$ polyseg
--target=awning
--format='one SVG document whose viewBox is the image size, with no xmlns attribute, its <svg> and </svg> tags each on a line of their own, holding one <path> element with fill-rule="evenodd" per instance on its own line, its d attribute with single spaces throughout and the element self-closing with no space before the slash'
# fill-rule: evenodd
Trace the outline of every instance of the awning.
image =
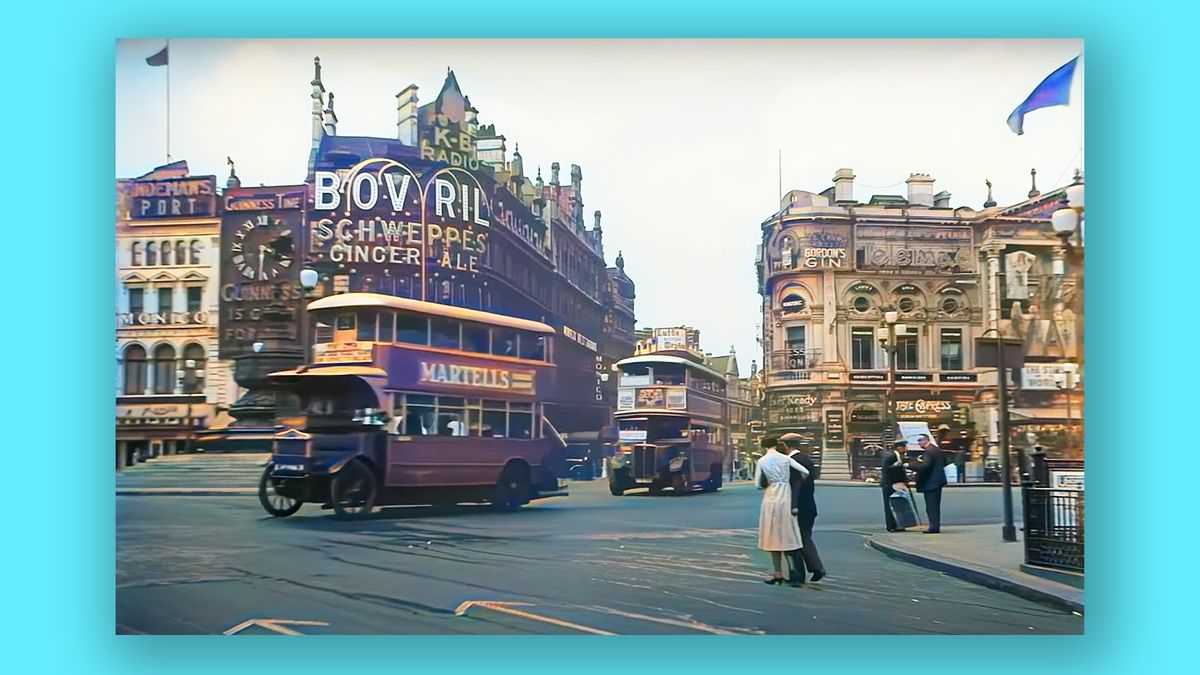
<svg viewBox="0 0 1200 675">
<path fill-rule="evenodd" d="M 363 366 L 331 366 L 327 367 L 308 368 L 303 370 L 296 369 L 271 373 L 267 377 L 280 379 L 285 378 L 317 376 L 349 376 L 372 377 L 387 377 L 387 372 L 380 368 Z"/>
<path fill-rule="evenodd" d="M 1009 408 L 1010 424 L 1030 424 L 1047 422 L 1076 423 L 1081 422 L 1082 410 L 1072 409 L 1069 416 L 1066 407 L 1051 407 L 1047 408 Z"/>
</svg>

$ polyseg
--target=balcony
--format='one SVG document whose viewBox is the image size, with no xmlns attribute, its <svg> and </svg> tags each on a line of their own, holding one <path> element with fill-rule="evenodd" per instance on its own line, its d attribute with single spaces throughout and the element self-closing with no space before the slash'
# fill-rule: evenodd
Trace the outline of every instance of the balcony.
<svg viewBox="0 0 1200 675">
<path fill-rule="evenodd" d="M 821 350 L 807 349 L 792 349 L 790 350 L 778 351 L 771 353 L 770 370 L 774 373 L 781 373 L 785 371 L 807 371 L 815 368 L 819 365 L 821 358 Z"/>
</svg>

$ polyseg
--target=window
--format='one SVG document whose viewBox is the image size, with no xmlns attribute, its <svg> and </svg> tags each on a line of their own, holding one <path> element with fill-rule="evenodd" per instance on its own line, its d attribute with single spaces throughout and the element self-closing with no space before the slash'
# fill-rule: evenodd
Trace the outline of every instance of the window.
<svg viewBox="0 0 1200 675">
<path fill-rule="evenodd" d="M 424 345 L 429 344 L 429 322 L 427 318 L 419 315 L 401 312 L 396 315 L 396 341 L 409 344 Z"/>
<path fill-rule="evenodd" d="M 524 439 L 532 438 L 533 425 L 532 422 L 532 404 L 526 403 L 510 403 L 509 420 L 509 432 L 508 436 L 511 438 Z"/>
<path fill-rule="evenodd" d="M 959 306 L 958 300 L 953 297 L 945 297 L 942 303 L 942 310 L 947 314 L 952 314 L 958 310 Z"/>
<path fill-rule="evenodd" d="M 916 370 L 919 368 L 918 355 L 918 336 L 915 328 L 906 327 L 906 332 L 902 334 L 898 333 L 896 336 L 897 347 L 896 366 L 898 370 Z"/>
<path fill-rule="evenodd" d="M 174 391 L 175 369 L 175 350 L 170 344 L 162 344 L 154 350 L 154 394 L 169 394 Z"/>
<path fill-rule="evenodd" d="M 460 324 L 456 321 L 450 319 L 438 318 L 432 318 L 430 322 L 431 326 L 431 342 L 432 346 L 450 349 L 460 349 Z"/>
<path fill-rule="evenodd" d="M 199 240 L 192 240 L 190 243 L 190 264 L 195 265 L 200 265 L 200 244 Z"/>
<path fill-rule="evenodd" d="M 852 305 L 854 310 L 860 312 L 866 312 L 870 306 L 870 302 L 868 298 L 864 296 L 858 296 L 853 301 Z"/>
<path fill-rule="evenodd" d="M 545 361 L 545 337 L 543 336 L 530 333 L 522 333 L 520 341 L 520 348 L 519 353 L 521 358 L 532 360 Z"/>
<path fill-rule="evenodd" d="M 129 395 L 143 395 L 147 387 L 147 361 L 145 349 L 139 345 L 131 345 L 125 348 L 124 357 L 124 394 Z"/>
<path fill-rule="evenodd" d="M 909 297 L 901 297 L 898 302 L 898 307 L 900 311 L 905 312 L 910 312 L 915 308 L 915 303 L 913 299 Z"/>
<path fill-rule="evenodd" d="M 158 313 L 163 314 L 170 314 L 173 310 L 173 289 L 169 288 L 159 288 L 157 293 L 158 297 Z"/>
<path fill-rule="evenodd" d="M 144 289 L 140 288 L 129 288 L 129 312 L 136 315 L 144 312 Z"/>
<path fill-rule="evenodd" d="M 484 400 L 483 405 L 481 435 L 487 437 L 491 436 L 498 437 L 507 437 L 507 406 L 504 401 Z"/>
<path fill-rule="evenodd" d="M 187 288 L 187 312 L 199 312 L 202 308 L 202 287 L 195 286 Z"/>
<path fill-rule="evenodd" d="M 497 355 L 516 357 L 518 352 L 518 336 L 516 332 L 502 329 L 496 329 L 492 345 L 492 354 Z"/>
<path fill-rule="evenodd" d="M 435 434 L 435 396 L 409 394 L 403 396 L 405 407 L 403 414 L 403 421 L 399 427 L 401 435 L 409 435 L 418 436 Z"/>
<path fill-rule="evenodd" d="M 466 436 L 468 428 L 465 407 L 465 400 L 460 397 L 439 396 L 436 401 L 437 417 L 437 436 Z"/>
<path fill-rule="evenodd" d="M 147 266 L 157 266 L 157 247 L 155 242 L 147 242 L 145 251 L 146 253 L 145 257 Z"/>
<path fill-rule="evenodd" d="M 185 241 L 180 240 L 175 243 L 175 265 L 185 265 L 188 263 L 187 256 L 187 245 Z"/>
<path fill-rule="evenodd" d="M 804 369 L 807 363 L 805 332 L 805 326 L 790 326 L 786 328 L 786 368 L 790 370 Z"/>
<path fill-rule="evenodd" d="M 172 245 L 170 241 L 161 241 L 161 253 L 162 263 L 164 266 L 168 266 L 172 264 Z"/>
<path fill-rule="evenodd" d="M 378 340 L 381 342 L 392 342 L 394 339 L 394 330 L 395 318 L 393 312 L 381 312 L 379 316 L 378 325 Z"/>
<path fill-rule="evenodd" d="M 132 243 L 131 250 L 131 266 L 141 266 L 143 262 L 143 246 L 141 242 L 136 241 Z"/>
<path fill-rule="evenodd" d="M 186 346 L 183 353 L 184 367 L 183 392 L 189 394 L 195 394 L 202 393 L 204 388 L 205 366 L 206 356 L 204 348 L 200 345 L 194 343 Z"/>
<path fill-rule="evenodd" d="M 336 330 L 342 331 L 343 330 L 355 330 L 355 314 L 341 314 L 336 319 Z"/>
<path fill-rule="evenodd" d="M 490 330 L 485 326 L 467 323 L 463 325 L 463 349 L 469 351 L 485 354 L 490 353 Z"/>
<path fill-rule="evenodd" d="M 376 335 L 377 312 L 372 310 L 367 310 L 358 312 L 357 323 L 357 339 L 361 341 L 375 341 Z"/>
<path fill-rule="evenodd" d="M 942 370 L 963 370 L 963 355 L 962 328 L 942 328 L 941 333 L 941 343 L 940 350 Z"/>
<path fill-rule="evenodd" d="M 333 326 L 329 323 L 318 320 L 316 324 L 315 335 L 315 343 L 320 344 L 333 342 L 334 338 Z"/>
<path fill-rule="evenodd" d="M 852 327 L 851 332 L 851 368 L 858 370 L 868 370 L 874 368 L 874 359 L 875 341 L 874 330 L 869 327 Z"/>
</svg>

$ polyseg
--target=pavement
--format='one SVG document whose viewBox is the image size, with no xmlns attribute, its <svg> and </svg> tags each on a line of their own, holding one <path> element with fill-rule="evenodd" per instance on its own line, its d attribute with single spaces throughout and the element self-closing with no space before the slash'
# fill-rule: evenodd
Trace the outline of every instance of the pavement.
<svg viewBox="0 0 1200 675">
<path fill-rule="evenodd" d="M 1056 573 L 1060 578 L 1076 576 L 1079 587 L 1027 572 L 1024 563 L 1024 546 L 1019 542 L 1003 542 L 1001 535 L 1001 523 L 943 528 L 938 535 L 924 535 L 917 529 L 896 533 L 875 533 L 867 540 L 871 547 L 894 558 L 939 571 L 951 576 L 1001 590 L 1039 602 L 1056 605 L 1081 614 L 1084 610 L 1084 595 L 1082 575 Z M 1018 530 L 1018 541 L 1022 538 Z"/>
<path fill-rule="evenodd" d="M 342 521 L 310 504 L 288 519 L 269 518 L 253 495 L 230 492 L 257 481 L 263 458 L 213 455 L 203 460 L 159 458 L 118 475 L 116 498 L 116 629 L 118 633 L 194 634 L 1083 634 L 1081 614 L 975 583 L 878 552 L 868 542 L 883 530 L 882 500 L 875 492 L 837 485 L 818 486 L 820 514 L 814 536 L 829 575 L 800 589 L 762 584 L 770 560 L 757 547 L 756 530 L 761 493 L 748 483 L 731 484 L 714 494 L 649 496 L 644 490 L 613 498 L 603 481 L 572 482 L 569 496 L 538 501 L 511 514 L 473 506 L 387 508 L 362 520 Z M 944 532 L 998 522 L 1001 506 L 998 489 L 946 491 Z M 209 491 L 178 499 L 171 490 Z M 177 472 L 190 463 L 195 474 Z"/>
</svg>

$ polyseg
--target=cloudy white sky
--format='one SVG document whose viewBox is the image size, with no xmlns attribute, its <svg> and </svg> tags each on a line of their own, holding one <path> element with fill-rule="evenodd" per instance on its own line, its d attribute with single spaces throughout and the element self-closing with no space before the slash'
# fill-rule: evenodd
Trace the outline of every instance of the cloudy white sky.
<svg viewBox="0 0 1200 675">
<path fill-rule="evenodd" d="M 1069 106 L 1039 110 L 1027 116 L 1024 136 L 1013 135 L 1004 121 L 1043 78 L 1084 50 L 1078 40 L 171 40 L 170 77 L 170 150 L 173 160 L 186 159 L 193 173 L 227 175 L 226 156 L 233 157 L 244 185 L 295 183 L 303 180 L 310 145 L 312 57 L 321 56 L 325 87 L 335 93 L 340 134 L 395 137 L 397 92 L 412 82 L 420 87 L 421 104 L 435 97 L 450 66 L 481 117 L 520 147 L 528 174 L 541 167 L 547 180 L 550 162 L 582 165 L 585 213 L 602 210 L 608 261 L 624 250 L 627 271 L 637 283 L 638 326 L 690 324 L 701 330 L 704 349 L 721 354 L 735 345 L 743 374 L 757 355 L 758 300 L 753 264 L 760 223 L 778 208 L 780 150 L 783 189 L 824 190 L 841 166 L 856 171 L 855 197 L 865 202 L 873 194 L 905 194 L 904 180 L 913 172 L 930 173 L 952 195 L 951 206 L 982 207 L 988 178 L 1001 205 L 1021 201 L 1030 189 L 1029 168 L 1036 168 L 1042 191 L 1064 184 L 1081 161 L 1083 66 L 1078 69 Z M 150 68 L 143 60 L 163 47 L 164 40 L 127 40 L 117 44 L 116 177 L 137 176 L 166 161 L 166 68 Z"/>
</svg>

